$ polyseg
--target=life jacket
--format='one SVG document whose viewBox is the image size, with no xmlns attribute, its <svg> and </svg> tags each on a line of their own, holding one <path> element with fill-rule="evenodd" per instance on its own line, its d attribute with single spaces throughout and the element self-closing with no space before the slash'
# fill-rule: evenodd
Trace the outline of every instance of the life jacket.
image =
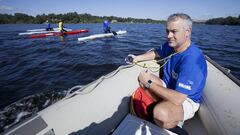
<svg viewBox="0 0 240 135">
<path fill-rule="evenodd" d="M 63 28 L 63 22 L 61 20 L 58 24 L 59 29 L 62 30 Z"/>
<path fill-rule="evenodd" d="M 143 88 L 139 87 L 138 87 L 136 91 L 132 94 L 131 99 L 130 107 L 130 111 L 132 114 L 137 116 L 141 118 L 149 121 L 153 121 L 153 109 L 157 102 L 153 102 L 155 101 L 147 94 Z"/>
</svg>

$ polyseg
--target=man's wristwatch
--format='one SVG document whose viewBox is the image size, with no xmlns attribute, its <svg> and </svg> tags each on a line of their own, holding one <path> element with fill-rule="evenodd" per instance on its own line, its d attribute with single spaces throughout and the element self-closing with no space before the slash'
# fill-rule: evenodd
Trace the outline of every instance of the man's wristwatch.
<svg viewBox="0 0 240 135">
<path fill-rule="evenodd" d="M 152 83 L 151 79 L 150 81 L 149 79 L 145 85 L 145 88 L 149 89 Z"/>
</svg>

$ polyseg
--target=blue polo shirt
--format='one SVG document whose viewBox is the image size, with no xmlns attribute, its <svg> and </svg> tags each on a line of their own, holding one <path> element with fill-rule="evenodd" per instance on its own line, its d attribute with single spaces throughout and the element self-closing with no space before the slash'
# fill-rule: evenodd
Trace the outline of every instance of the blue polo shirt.
<svg viewBox="0 0 240 135">
<path fill-rule="evenodd" d="M 166 84 L 168 89 L 169 88 L 175 90 L 184 94 L 188 95 L 188 98 L 192 99 L 195 102 L 199 103 L 205 86 L 207 74 L 207 65 L 205 59 L 201 50 L 193 43 L 192 42 L 188 49 L 180 53 L 178 53 L 174 55 L 170 58 L 169 59 L 166 64 L 163 68 L 163 80 Z M 168 56 L 173 53 L 174 53 L 174 49 L 171 47 L 169 47 L 168 43 L 163 44 L 163 45 L 156 49 L 157 52 L 161 58 L 164 58 Z"/>
</svg>

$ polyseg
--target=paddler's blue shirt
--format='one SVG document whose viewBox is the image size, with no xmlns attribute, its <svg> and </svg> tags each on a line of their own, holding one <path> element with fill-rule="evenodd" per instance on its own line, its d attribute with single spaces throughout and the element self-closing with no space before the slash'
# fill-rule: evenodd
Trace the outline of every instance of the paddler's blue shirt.
<svg viewBox="0 0 240 135">
<path fill-rule="evenodd" d="M 188 49 L 180 53 L 178 53 L 172 56 L 163 68 L 163 80 L 166 84 L 168 88 L 173 89 L 181 93 L 188 95 L 188 98 L 192 99 L 195 102 L 199 103 L 205 86 L 207 74 L 207 65 L 205 59 L 201 50 L 193 43 L 192 42 Z M 168 43 L 163 44 L 163 45 L 156 49 L 157 52 L 161 58 L 164 58 L 168 56 L 173 53 L 174 53 L 174 49 L 171 47 L 169 47 Z"/>
<path fill-rule="evenodd" d="M 103 23 L 103 29 L 105 33 L 111 33 L 111 31 L 110 28 L 111 30 L 109 22 L 105 20 Z"/>
<path fill-rule="evenodd" d="M 51 25 L 48 21 L 47 26 L 47 28 L 51 28 Z"/>
</svg>

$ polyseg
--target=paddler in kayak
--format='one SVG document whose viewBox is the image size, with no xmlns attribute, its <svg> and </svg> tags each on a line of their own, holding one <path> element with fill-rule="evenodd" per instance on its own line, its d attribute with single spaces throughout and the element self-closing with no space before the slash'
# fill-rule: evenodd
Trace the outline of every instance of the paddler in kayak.
<svg viewBox="0 0 240 135">
<path fill-rule="evenodd" d="M 105 20 L 103 23 L 103 27 L 104 33 L 114 33 L 112 34 L 116 35 L 118 34 L 114 31 L 111 31 L 111 29 L 110 24 L 108 20 Z"/>
<path fill-rule="evenodd" d="M 51 26 L 50 22 L 47 20 L 46 22 L 47 28 L 46 26 L 46 31 L 52 31 L 53 29 Z"/>
<path fill-rule="evenodd" d="M 63 25 L 63 21 L 61 19 L 58 24 L 58 26 L 60 30 L 61 33 L 67 32 L 67 30 L 63 29 L 66 27 Z"/>
</svg>

